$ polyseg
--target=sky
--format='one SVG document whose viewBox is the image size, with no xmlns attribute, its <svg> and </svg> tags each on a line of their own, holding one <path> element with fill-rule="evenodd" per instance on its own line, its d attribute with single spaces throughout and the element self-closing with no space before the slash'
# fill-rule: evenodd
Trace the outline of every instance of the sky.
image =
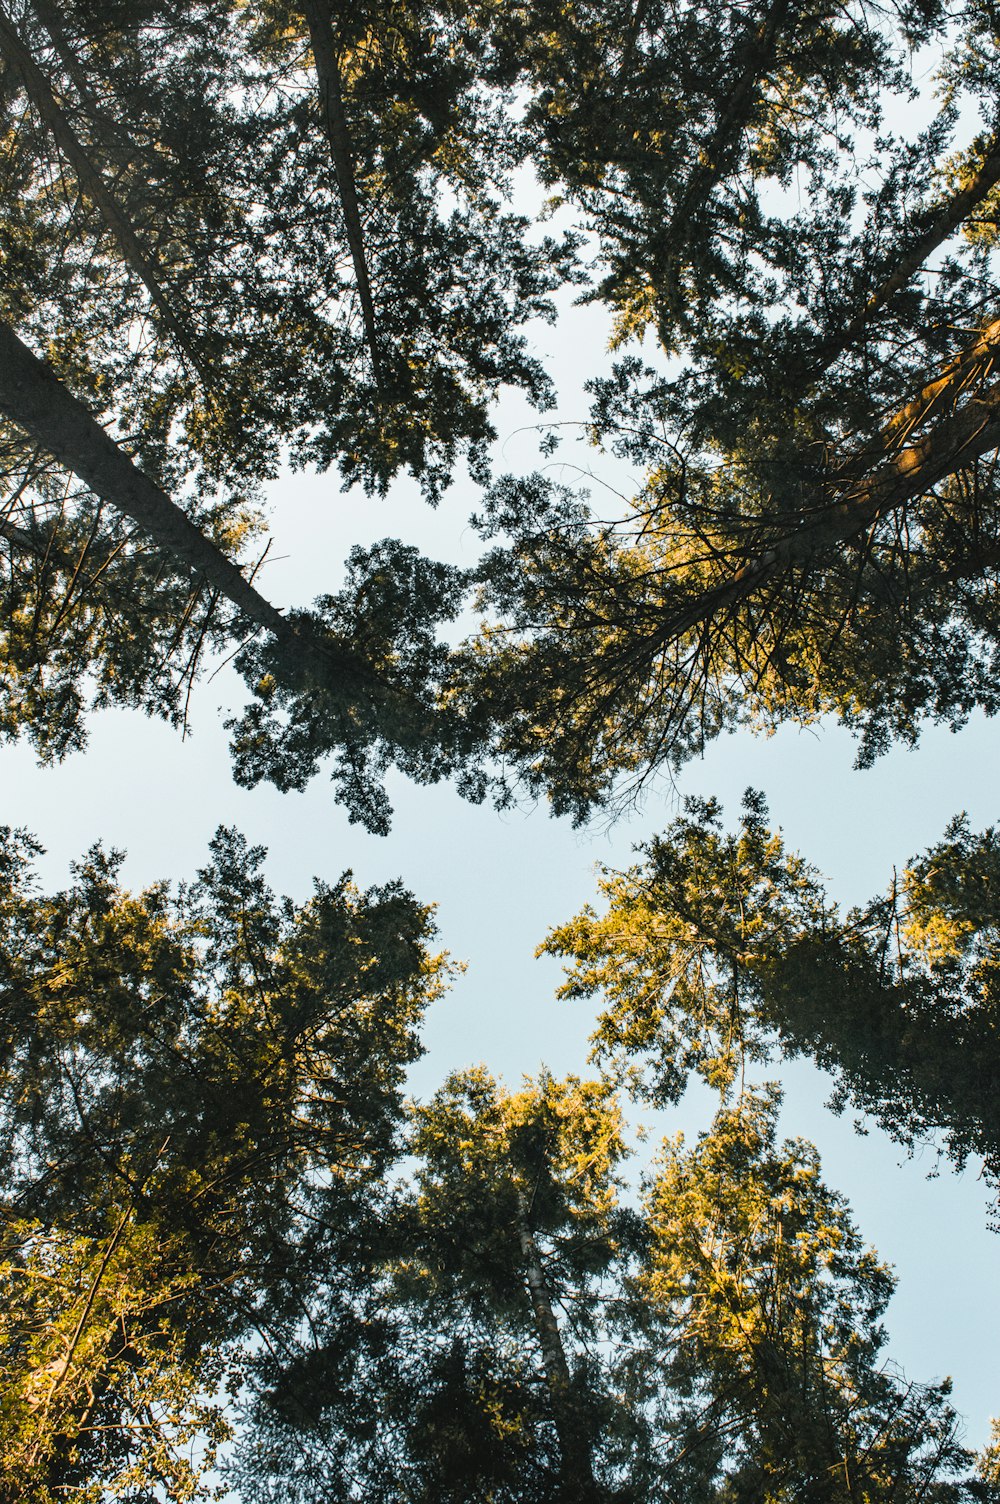
<svg viewBox="0 0 1000 1504">
<path fill-rule="evenodd" d="M 950 817 L 965 809 L 977 829 L 996 819 L 997 726 L 979 718 L 960 734 L 930 727 L 917 750 L 898 749 L 866 771 L 855 771 L 851 736 L 831 724 L 805 730 L 787 727 L 772 738 L 726 737 L 671 782 L 655 784 L 630 818 L 576 830 L 538 805 L 505 812 L 464 804 L 448 786 L 416 787 L 394 777 L 389 790 L 397 810 L 391 836 L 381 840 L 348 823 L 321 774 L 303 794 L 238 789 L 230 776 L 224 715 L 244 703 L 243 686 L 226 669 L 195 691 L 190 738 L 136 715 L 114 710 L 93 718 L 89 747 L 57 768 L 39 769 L 25 746 L 0 748 L 1 820 L 30 828 L 48 848 L 40 876 L 53 887 L 65 883 L 68 863 L 97 840 L 128 851 L 123 880 L 132 886 L 192 877 L 218 824 L 233 824 L 270 851 L 267 874 L 276 890 L 304 900 L 314 876 L 331 881 L 349 867 L 362 886 L 401 876 L 421 900 L 437 903 L 441 943 L 468 968 L 427 1020 L 425 1057 L 413 1073 L 412 1090 L 426 1098 L 450 1070 L 482 1062 L 512 1085 L 544 1064 L 555 1073 L 585 1072 L 593 1006 L 555 1001 L 561 965 L 533 953 L 549 929 L 595 898 L 595 866 L 627 866 L 634 847 L 670 822 L 685 795 L 717 795 L 732 821 L 747 785 L 763 790 L 785 837 L 826 875 L 832 895 L 849 905 L 886 889 L 894 870 L 940 837 Z M 802 1061 L 780 1071 L 786 1086 L 785 1131 L 813 1139 L 822 1151 L 826 1180 L 848 1196 L 864 1235 L 895 1268 L 901 1283 L 889 1313 L 889 1355 L 915 1381 L 953 1375 L 957 1407 L 968 1419 L 970 1444 L 986 1442 L 989 1415 L 1000 1408 L 1000 1284 L 995 1278 L 999 1236 L 986 1230 L 987 1193 L 973 1163 L 958 1177 L 927 1153 L 911 1161 L 876 1128 L 864 1137 L 823 1107 L 831 1083 Z M 349 546 L 401 535 L 432 556 L 468 563 L 477 547 L 466 520 L 477 499 L 467 480 L 433 513 L 402 483 L 383 502 L 340 492 L 335 477 L 284 475 L 269 495 L 273 543 L 261 586 L 277 605 L 304 605 L 320 592 L 337 589 Z M 550 358 L 563 394 L 558 417 L 583 420 L 587 407 L 575 373 L 599 365 L 606 332 L 597 310 L 566 310 L 557 327 L 533 330 L 540 353 Z M 499 412 L 496 468 L 527 469 L 537 463 L 533 414 L 509 400 Z M 612 461 L 574 446 L 551 463 L 561 480 L 575 481 L 575 466 L 594 470 L 594 497 L 604 486 L 627 492 L 633 479 Z M 676 1112 L 649 1121 L 650 1133 L 696 1132 L 708 1122 L 705 1095 L 693 1091 Z"/>
</svg>

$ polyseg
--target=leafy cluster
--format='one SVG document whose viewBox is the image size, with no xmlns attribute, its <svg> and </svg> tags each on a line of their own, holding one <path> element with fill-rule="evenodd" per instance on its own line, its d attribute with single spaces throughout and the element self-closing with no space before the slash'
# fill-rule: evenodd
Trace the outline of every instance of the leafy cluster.
<svg viewBox="0 0 1000 1504">
<path fill-rule="evenodd" d="M 211 1396 L 237 1386 L 250 1339 L 295 1322 L 319 1229 L 336 1220 L 343 1266 L 363 1266 L 386 1168 L 398 1152 L 404 1072 L 421 1051 L 416 1032 L 422 1011 L 439 987 L 442 963 L 428 955 L 429 915 L 397 884 L 362 894 L 345 878 L 300 908 L 274 900 L 259 871 L 263 852 L 222 830 L 197 881 L 172 898 L 165 885 L 131 896 L 117 885 L 118 858 L 95 849 L 76 869 L 73 888 L 46 898 L 31 890 L 29 840 L 6 830 L 2 855 L 2 1069 L 0 1095 L 5 1144 L 1 1279 L 10 1298 L 4 1318 L 3 1490 L 53 1501 L 80 1486 L 87 1498 L 159 1484 L 181 1499 L 195 1494 L 216 1445 L 231 1430 Z"/>
<path fill-rule="evenodd" d="M 571 959 L 564 996 L 601 996 L 605 1004 L 594 1037 L 596 1054 L 653 1101 L 676 1101 L 693 1073 L 729 1092 L 748 1061 L 805 1053 L 836 1075 L 835 1105 L 854 1103 L 908 1147 L 938 1139 L 958 1168 L 974 1155 L 995 1187 L 1000 1179 L 1000 1124 L 997 1117 L 997 834 L 991 829 L 974 836 L 964 818 L 953 822 L 941 844 L 912 862 L 886 895 L 843 915 L 827 897 L 818 873 L 785 847 L 779 832 L 769 830 L 761 797 L 750 793 L 738 831 L 725 834 L 717 804 L 691 801 L 684 815 L 644 850 L 645 861 L 624 873 L 607 873 L 601 883 L 607 911 L 599 915 L 589 907 L 550 934 L 543 948 Z"/>
</svg>

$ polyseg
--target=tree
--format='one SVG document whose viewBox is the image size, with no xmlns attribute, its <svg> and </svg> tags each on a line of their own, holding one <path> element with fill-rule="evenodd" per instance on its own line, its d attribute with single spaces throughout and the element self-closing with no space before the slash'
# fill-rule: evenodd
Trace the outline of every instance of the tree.
<svg viewBox="0 0 1000 1504">
<path fill-rule="evenodd" d="M 342 1307 L 329 1296 L 312 1311 L 305 1342 L 282 1361 L 265 1364 L 252 1417 L 252 1446 L 238 1472 L 241 1489 L 249 1499 L 298 1498 L 519 1501 L 631 1499 L 641 1462 L 641 1420 L 629 1418 L 601 1359 L 610 1319 L 607 1287 L 617 1289 L 628 1261 L 633 1219 L 617 1205 L 614 1170 L 624 1151 L 617 1105 L 603 1084 L 541 1077 L 518 1092 L 506 1092 L 482 1067 L 451 1077 L 427 1106 L 415 1108 L 410 1150 L 418 1158 L 414 1185 L 398 1191 L 398 1243 L 367 1300 L 367 1341 L 348 1353 L 337 1329 Z"/>
<path fill-rule="evenodd" d="M 997 23 L 989 1 L 825 5 L 808 0 L 355 4 L 314 0 L 0 0 L 0 383 L 5 676 L 0 726 L 54 756 L 82 743 L 87 703 L 133 703 L 181 721 L 205 651 L 231 647 L 255 700 L 232 724 L 236 777 L 299 788 L 329 754 L 350 817 L 386 831 L 388 767 L 507 799 L 516 778 L 580 819 L 727 726 L 835 713 L 863 730 L 863 760 L 931 714 L 957 725 L 973 705 L 997 709 L 998 203 Z M 191 888 L 124 895 L 115 858 L 94 850 L 67 893 L 39 899 L 23 874 L 31 843 L 9 834 L 0 875 L 0 1110 L 4 1115 L 2 1496 L 198 1495 L 242 1386 L 251 1438 L 238 1477 L 256 1499 L 580 1501 L 990 1500 L 996 1491 L 994 1447 L 974 1483 L 944 1386 L 905 1386 L 878 1358 L 889 1278 L 861 1243 L 808 1145 L 777 1145 L 775 1098 L 743 1089 L 745 1062 L 805 1050 L 838 1072 L 840 1097 L 872 1111 L 906 1144 L 935 1131 L 956 1161 L 980 1152 L 996 1178 L 996 839 L 959 826 L 883 900 L 843 919 L 751 800 L 742 832 L 727 842 L 708 803 L 649 848 L 645 867 L 609 880 L 609 916 L 583 915 L 548 941 L 577 962 L 567 991 L 608 994 L 597 1045 L 625 1082 L 664 1101 L 697 1070 L 725 1099 L 714 1127 L 691 1152 L 669 1145 L 639 1212 L 621 1203 L 621 1116 L 608 1079 L 499 1086 L 483 1069 L 452 1078 L 403 1136 L 402 1086 L 422 1010 L 441 982 L 427 912 L 397 885 L 362 896 L 344 879 L 300 909 L 273 900 L 245 843 L 226 831 Z M 377 492 L 408 469 L 434 502 L 462 460 L 483 485 L 497 391 L 512 384 L 543 409 L 552 393 L 524 333 L 560 286 L 582 282 L 582 245 L 619 345 L 652 335 L 655 368 L 628 352 L 593 388 L 592 433 L 644 470 L 638 496 L 607 523 L 546 479 L 502 480 L 486 493 L 480 530 L 498 543 L 470 576 L 392 540 L 351 554 L 344 589 L 283 614 L 257 589 L 249 554 L 261 484 L 288 458 Z M 908 52 L 927 43 L 940 51 L 941 109 L 910 137 L 892 124 L 891 106 L 914 99 Z M 510 210 L 510 178 L 527 170 L 576 224 L 558 240 Z M 488 621 L 464 646 L 440 640 L 474 587 Z"/>
<path fill-rule="evenodd" d="M 690 1149 L 670 1139 L 646 1180 L 641 1212 L 616 1203 L 614 1168 L 622 1153 L 617 1107 L 606 1083 L 541 1079 L 509 1094 L 480 1069 L 452 1078 L 427 1107 L 416 1109 L 416 1197 L 400 1189 L 400 1243 L 375 1286 L 361 1297 L 367 1317 L 348 1316 L 342 1294 L 326 1289 L 299 1347 L 268 1359 L 258 1370 L 249 1446 L 234 1473 L 244 1498 L 488 1501 L 602 1500 L 633 1504 L 726 1500 L 991 1500 L 991 1485 L 973 1475 L 945 1384 L 908 1384 L 881 1356 L 885 1338 L 879 1322 L 895 1283 L 888 1269 L 863 1245 L 843 1200 L 824 1185 L 812 1145 L 777 1141 L 778 1090 L 744 1093 Z"/>
<path fill-rule="evenodd" d="M 653 1335 L 649 1346 L 666 1360 L 647 1376 L 669 1440 L 670 1461 L 664 1467 L 664 1498 L 774 1501 L 804 1498 L 820 1501 L 989 1499 L 991 1485 L 967 1473 L 973 1457 L 961 1444 L 957 1419 L 947 1400 L 950 1386 L 909 1384 L 880 1356 L 886 1335 L 879 1323 L 895 1283 L 890 1272 L 859 1238 L 844 1200 L 822 1183 L 817 1151 L 802 1139 L 777 1143 L 778 1091 L 743 1094 L 690 1149 L 670 1140 L 648 1189 L 649 1253 L 639 1281 Z"/>
<path fill-rule="evenodd" d="M 626 873 L 607 873 L 601 884 L 608 908 L 602 916 L 589 908 L 550 934 L 543 948 L 572 960 L 564 996 L 602 996 L 605 1004 L 594 1038 L 596 1052 L 657 1101 L 677 1100 L 692 1072 L 728 1091 L 747 1060 L 806 1054 L 835 1074 L 834 1105 L 855 1104 L 907 1147 L 938 1139 L 958 1169 L 974 1155 L 995 1189 L 1000 1175 L 1000 1137 L 994 1086 L 997 1069 L 997 832 L 972 835 L 965 820 L 955 821 L 940 844 L 911 863 L 885 896 L 843 915 L 827 898 L 817 872 L 784 847 L 780 834 L 769 829 L 761 796 L 748 793 L 739 830 L 727 836 L 716 804 L 691 801 L 685 814 L 643 851 L 644 861 Z"/>
<path fill-rule="evenodd" d="M 98 702 L 114 699 L 174 714 L 180 686 L 194 678 L 203 646 L 246 621 L 251 639 L 237 654 L 237 665 L 251 681 L 259 700 L 237 725 L 236 772 L 242 782 L 256 782 L 264 769 L 282 788 L 301 786 L 315 768 L 318 753 L 340 749 L 337 783 L 352 818 L 385 833 L 390 809 L 380 776 L 392 761 L 427 781 L 461 766 L 478 742 L 459 718 L 442 714 L 438 686 L 448 658 L 433 629 L 459 611 L 463 580 L 462 572 L 427 560 L 399 544 L 352 555 L 348 588 L 338 596 L 321 597 L 314 612 L 282 615 L 257 590 L 225 552 L 115 444 L 87 410 L 10 330 L 0 325 L 0 352 L 4 359 L 0 406 L 79 477 L 98 500 L 91 528 L 75 558 L 49 519 L 6 528 L 12 566 L 17 555 L 41 558 L 43 569 L 32 574 L 33 610 L 14 617 L 10 655 L 33 691 L 6 711 L 7 730 L 28 729 L 43 752 L 56 755 L 83 741 L 81 685 L 97 653 L 100 672 Z M 98 539 L 103 500 L 134 523 L 158 550 L 151 563 L 124 555 L 124 572 L 132 586 L 164 568 L 167 587 L 123 610 L 101 575 L 123 548 Z M 299 729 L 276 750 L 262 706 L 291 703 Z M 51 636 L 67 617 L 74 629 L 75 658 L 54 646 Z M 178 681 L 165 672 L 170 657 L 193 637 L 194 645 Z M 26 572 L 11 567 L 10 602 L 21 606 Z M 176 577 L 185 564 L 197 573 L 199 589 Z M 245 519 L 229 520 L 230 540 L 247 529 Z M 208 609 L 200 619 L 193 614 L 207 588 Z M 179 597 L 186 607 L 179 621 L 169 614 Z M 63 677 L 49 669 L 63 655 L 67 665 Z M 81 533 L 81 519 L 72 519 L 71 532 Z M 10 688 L 22 688 L 15 673 Z M 229 609 L 218 613 L 220 597 Z"/>
<path fill-rule="evenodd" d="M 280 625 L 244 659 L 258 697 L 237 737 L 240 776 L 297 785 L 331 751 L 344 768 L 394 761 L 421 778 L 457 772 L 467 793 L 511 797 L 502 769 L 578 817 L 687 755 L 722 727 L 836 713 L 863 731 L 862 759 L 936 715 L 957 725 L 974 705 L 995 709 L 996 563 L 995 217 L 1000 176 L 990 14 L 973 0 L 952 18 L 934 4 L 837 12 L 810 5 L 494 7 L 367 12 L 199 1 L 170 12 L 25 4 L 5 15 L 13 268 L 6 318 L 163 488 L 185 506 L 189 487 L 229 548 L 246 529 L 244 504 L 284 451 L 380 489 L 407 464 L 435 496 L 465 449 L 480 481 L 490 400 L 504 381 L 549 400 L 517 330 L 558 284 L 581 276 L 572 241 L 529 245 L 526 222 L 501 209 L 508 173 L 526 165 L 574 212 L 595 246 L 593 295 L 616 313 L 620 341 L 651 331 L 675 367 L 650 371 L 630 352 L 594 386 L 593 431 L 647 471 L 627 515 L 598 524 L 582 500 L 537 479 L 501 482 L 486 498 L 483 531 L 503 537 L 477 573 L 488 624 L 452 658 L 435 646 L 433 674 L 395 694 L 415 663 L 383 623 L 397 682 L 388 692 L 361 663 L 359 692 L 330 689 L 302 639 L 324 635 L 323 602 L 285 653 Z M 164 617 L 118 673 L 111 634 L 78 632 L 106 686 L 123 682 L 132 701 L 179 714 L 177 675 L 163 683 Z M 400 547 L 370 560 L 380 598 L 404 598 L 422 644 L 434 641 L 438 595 L 412 585 L 435 574 Z M 915 141 L 893 126 L 891 108 L 912 97 L 907 50 L 924 43 L 940 49 L 942 108 Z M 24 445 L 17 500 L 48 517 L 52 502 L 25 481 L 55 439 L 37 426 Z M 198 661 L 201 627 L 172 644 L 185 687 Z M 384 828 L 385 800 L 375 782 L 354 808 Z M 288 720 L 310 727 L 294 759 L 281 748 Z M 206 630 L 222 638 L 241 628 L 217 607 Z M 965 108 L 980 111 L 981 135 L 959 139 Z M 80 472 L 77 448 L 62 446 L 59 462 Z M 470 581 L 453 576 L 450 611 Z M 41 617 L 64 620 L 51 595 Z"/>
<path fill-rule="evenodd" d="M 525 243 L 525 221 L 502 211 L 497 198 L 512 158 L 501 116 L 478 91 L 449 18 L 431 9 L 368 14 L 323 4 L 234 6 L 225 0 L 186 0 L 181 6 L 69 5 L 25 0 L 2 19 L 13 199 L 24 277 L 8 287 L 8 311 L 34 344 L 76 351 L 76 365 L 101 384 L 106 404 L 139 438 L 161 484 L 194 465 L 214 476 L 252 480 L 269 474 L 287 450 L 380 488 L 407 465 L 436 493 L 458 454 L 491 436 L 486 409 L 500 384 L 510 382 L 546 401 L 547 383 L 515 328 L 548 310 L 546 295 L 568 266 L 569 245 Z M 379 301 L 378 378 L 374 377 L 373 300 Z M 456 201 L 450 216 L 438 207 L 445 191 Z M 488 161 L 480 146 L 487 131 L 494 151 Z M 331 153 L 330 109 L 339 114 Z M 137 322 L 148 337 L 128 341 Z M 345 254 L 358 281 L 342 274 Z M 359 296 L 362 330 L 353 327 Z"/>
<path fill-rule="evenodd" d="M 862 731 L 862 762 L 899 737 L 912 740 L 925 716 L 960 725 L 973 706 L 996 710 L 995 578 L 1000 548 L 997 529 L 996 236 L 999 160 L 994 21 L 978 4 L 962 7 L 946 34 L 934 5 L 885 11 L 776 4 L 666 7 L 651 3 L 601 17 L 573 6 L 526 53 L 540 171 L 578 206 L 601 246 L 596 293 L 618 316 L 618 338 L 650 331 L 672 364 L 654 370 L 626 352 L 610 377 L 593 381 L 592 433 L 646 472 L 637 496 L 609 518 L 542 476 L 501 481 L 487 498 L 482 532 L 500 541 L 479 571 L 487 622 L 456 665 L 456 690 L 480 716 L 498 762 L 574 817 L 636 790 L 656 767 L 676 767 L 722 728 L 836 714 Z M 916 36 L 940 47 L 942 110 L 915 141 L 898 132 L 890 111 L 911 92 L 903 48 Z M 960 109 L 980 113 L 983 132 L 961 146 L 955 133 Z"/>
<path fill-rule="evenodd" d="M 835 714 L 860 731 L 863 763 L 898 737 L 913 741 L 927 715 L 958 726 L 975 706 L 996 710 L 995 573 L 999 558 L 995 454 L 998 447 L 996 209 L 1000 172 L 991 19 L 976 3 L 947 19 L 937 6 L 829 9 L 795 5 L 556 7 L 541 4 L 476 10 L 483 81 L 524 93 L 524 157 L 596 242 L 592 297 L 615 313 L 618 343 L 652 332 L 668 374 L 626 351 L 610 376 L 593 380 L 592 435 L 646 472 L 636 497 L 606 520 L 586 500 L 540 476 L 502 479 L 487 492 L 478 525 L 495 544 L 475 574 L 485 624 L 453 657 L 441 692 L 460 716 L 476 773 L 463 772 L 463 788 L 481 798 L 490 785 L 502 804 L 518 783 L 582 821 L 594 807 L 634 795 L 657 768 L 677 766 L 723 728 Z M 940 49 L 941 111 L 914 140 L 892 118 L 913 96 L 907 51 L 918 42 Z M 283 717 L 254 708 L 264 776 L 282 778 Z M 961 111 L 980 113 L 982 133 L 961 142 Z M 314 715 L 316 756 L 329 734 Z"/>
<path fill-rule="evenodd" d="M 249 628 L 274 633 L 292 690 L 333 673 L 337 731 L 355 765 L 365 744 L 343 727 L 372 716 L 372 674 L 340 643 L 316 653 L 318 629 L 294 631 L 248 582 L 237 555 L 257 526 L 255 490 L 288 454 L 379 490 L 408 466 L 435 499 L 460 453 L 481 473 L 492 397 L 503 383 L 520 386 L 543 405 L 550 389 L 517 326 L 551 313 L 547 295 L 572 268 L 573 238 L 526 243 L 527 222 L 501 208 L 503 177 L 513 162 L 501 111 L 479 89 L 447 22 L 435 12 L 340 16 L 328 7 L 237 6 L 206 0 L 171 7 L 24 3 L 0 9 L 7 271 L 3 308 L 6 511 L 4 515 L 12 677 L 3 719 L 7 731 L 27 730 L 50 756 L 83 742 L 87 684 L 97 681 L 96 705 L 116 699 L 180 719 L 204 649 L 239 642 Z M 361 684 L 338 696 L 347 658 Z M 321 89 L 307 66 L 309 37 L 320 59 Z M 345 235 L 358 286 L 342 272 Z M 364 340 L 354 326 L 355 292 L 363 304 Z M 137 601 L 112 586 L 123 572 Z M 434 726 L 421 730 L 434 761 Z M 373 337 L 374 298 L 380 299 L 378 340 Z M 380 718 L 391 746 L 393 711 Z M 330 110 L 339 111 L 330 157 Z"/>
<path fill-rule="evenodd" d="M 339 1240 L 324 1239 L 326 1277 L 361 1278 L 378 1223 L 385 1173 L 397 1156 L 404 1070 L 420 1054 L 416 1025 L 442 980 L 442 960 L 429 954 L 430 914 L 397 884 L 360 894 L 346 877 L 300 908 L 274 900 L 259 871 L 262 854 L 229 830 L 217 835 L 209 865 L 175 897 L 163 885 L 133 897 L 116 884 L 118 858 L 95 850 L 76 868 L 73 888 L 46 898 L 33 893 L 30 878 L 31 841 L 7 830 L 3 846 L 2 951 L 4 1189 L 0 1278 L 5 1290 L 2 1497 L 60 1499 L 72 1487 L 97 1500 L 109 1489 L 165 1487 L 180 1499 L 205 1490 L 200 1476 L 229 1427 L 214 1396 L 233 1397 L 252 1344 L 296 1322 L 309 1281 L 317 1226 L 335 1223 Z"/>
</svg>

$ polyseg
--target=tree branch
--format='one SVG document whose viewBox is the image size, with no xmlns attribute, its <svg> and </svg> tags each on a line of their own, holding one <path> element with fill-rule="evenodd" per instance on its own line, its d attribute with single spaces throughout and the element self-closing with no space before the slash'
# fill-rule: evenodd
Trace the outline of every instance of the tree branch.
<svg viewBox="0 0 1000 1504">
<path fill-rule="evenodd" d="M 995 133 L 989 143 L 982 166 L 967 186 L 953 195 L 930 225 L 902 256 L 895 271 L 871 295 L 865 305 L 848 323 L 835 338 L 821 345 L 818 358 L 806 371 L 807 380 L 815 380 L 862 334 L 874 315 L 905 287 L 931 254 L 959 228 L 970 212 L 1000 181 L 1000 137 Z"/>
</svg>

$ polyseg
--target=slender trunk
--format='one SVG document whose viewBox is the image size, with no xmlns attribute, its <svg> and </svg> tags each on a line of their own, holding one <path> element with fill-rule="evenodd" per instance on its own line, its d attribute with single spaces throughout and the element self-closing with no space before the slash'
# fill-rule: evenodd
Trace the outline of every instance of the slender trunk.
<svg viewBox="0 0 1000 1504">
<path fill-rule="evenodd" d="M 197 573 L 250 620 L 274 635 L 283 645 L 300 655 L 315 653 L 277 609 L 261 596 L 240 570 L 119 447 L 54 373 L 25 346 L 10 327 L 0 322 L 0 410 L 105 502 L 133 521 L 154 544 Z M 327 668 L 335 664 L 332 653 Z"/>
<path fill-rule="evenodd" d="M 106 127 L 117 133 L 121 124 L 110 119 L 104 111 L 92 89 L 89 80 L 74 51 L 67 35 L 60 23 L 60 17 L 47 0 L 30 0 L 31 7 L 49 35 L 63 68 L 71 80 L 81 101 L 92 119 L 99 120 Z"/>
<path fill-rule="evenodd" d="M 349 135 L 342 97 L 340 75 L 328 5 L 322 0 L 303 0 L 302 9 L 307 21 L 319 88 L 321 106 L 335 171 L 365 330 L 377 386 L 382 384 L 381 362 L 373 297 L 366 259 Z"/>
<path fill-rule="evenodd" d="M 96 205 L 108 229 L 115 239 L 127 264 L 145 288 L 164 325 L 190 360 L 206 385 L 210 385 L 210 374 L 188 329 L 172 308 L 160 285 L 158 270 L 144 250 L 128 217 L 99 171 L 52 93 L 48 80 L 35 62 L 2 5 L 0 3 L 0 47 L 16 70 L 32 103 L 50 130 L 58 146 L 70 163 L 83 193 Z"/>
<path fill-rule="evenodd" d="M 544 1370 L 561 1457 L 562 1491 L 565 1504 L 595 1504 L 601 1497 L 594 1477 L 588 1428 L 573 1394 L 570 1372 L 544 1272 L 528 1220 L 528 1208 L 523 1193 L 518 1191 L 518 1229 L 526 1280 L 531 1298 L 536 1334 L 541 1349 Z"/>
</svg>

